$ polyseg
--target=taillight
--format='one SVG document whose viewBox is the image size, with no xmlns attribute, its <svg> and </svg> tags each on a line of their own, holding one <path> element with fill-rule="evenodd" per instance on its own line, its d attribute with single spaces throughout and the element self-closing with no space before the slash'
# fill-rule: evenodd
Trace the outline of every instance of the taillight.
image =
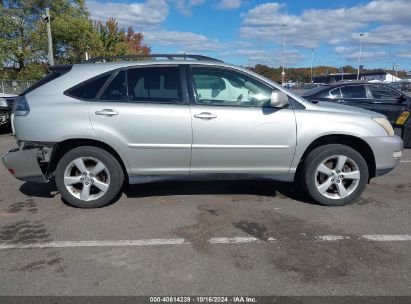
<svg viewBox="0 0 411 304">
<path fill-rule="evenodd" d="M 26 116 L 29 114 L 30 110 L 29 106 L 25 97 L 24 96 L 21 96 L 17 97 L 13 105 L 12 112 L 13 115 L 16 116 Z"/>
</svg>

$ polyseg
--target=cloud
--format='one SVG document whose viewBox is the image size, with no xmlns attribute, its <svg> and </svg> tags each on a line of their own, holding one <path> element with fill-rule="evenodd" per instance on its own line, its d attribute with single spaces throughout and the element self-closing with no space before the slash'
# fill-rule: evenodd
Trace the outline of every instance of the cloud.
<svg viewBox="0 0 411 304">
<path fill-rule="evenodd" d="M 140 27 L 157 25 L 163 23 L 169 14 L 168 5 L 165 0 L 147 0 L 146 2 L 140 3 L 121 3 L 109 2 L 87 1 L 87 6 L 93 20 L 106 20 L 109 18 L 115 18 L 121 26 L 136 26 Z"/>
<path fill-rule="evenodd" d="M 336 48 L 335 46 L 335 52 L 338 54 L 345 54 L 351 52 L 355 51 L 354 50 L 354 48 L 352 47 L 337 46 Z"/>
<path fill-rule="evenodd" d="M 175 2 L 177 9 L 183 14 L 187 16 L 191 15 L 191 10 L 194 6 L 198 6 L 203 4 L 204 2 L 205 4 L 205 0 L 173 0 L 171 1 Z"/>
<path fill-rule="evenodd" d="M 384 25 L 376 28 L 370 31 L 364 33 L 363 38 L 363 44 L 374 45 L 378 46 L 391 45 L 398 45 L 411 44 L 411 33 L 409 30 L 409 26 L 399 24 L 397 25 Z M 351 39 L 352 41 L 359 42 L 360 38 L 360 33 L 353 33 Z"/>
<path fill-rule="evenodd" d="M 283 55 L 281 51 L 273 50 L 275 51 L 270 50 L 246 49 L 241 49 L 237 50 L 231 51 L 226 51 L 219 53 L 223 56 L 245 57 L 248 62 L 246 63 L 252 65 L 259 64 L 264 64 L 268 65 L 277 66 L 282 65 L 282 57 Z M 285 66 L 293 66 L 297 64 L 303 60 L 304 56 L 297 51 L 285 51 Z"/>
<path fill-rule="evenodd" d="M 209 39 L 209 38 L 203 35 L 190 32 L 172 31 L 161 30 L 161 31 L 155 30 L 157 31 L 152 31 L 144 32 L 145 40 L 150 44 L 155 44 L 167 46 L 175 46 L 179 47 L 183 51 L 199 52 L 206 51 L 216 51 L 224 49 L 226 45 L 216 40 Z"/>
<path fill-rule="evenodd" d="M 216 8 L 222 10 L 230 10 L 237 9 L 242 6 L 242 1 L 240 0 L 220 0 L 218 4 L 215 5 Z"/>
<path fill-rule="evenodd" d="M 396 55 L 401 58 L 411 59 L 411 51 L 407 51 L 409 52 L 401 52 Z"/>
<path fill-rule="evenodd" d="M 383 58 L 387 56 L 387 52 L 383 51 L 367 51 L 361 53 L 361 59 L 362 61 L 377 60 Z M 357 52 L 355 52 L 344 55 L 343 58 L 350 61 L 354 60 L 358 60 L 359 56 L 359 51 Z"/>
<path fill-rule="evenodd" d="M 323 43 L 336 44 L 346 41 L 349 36 L 354 32 L 367 27 L 372 23 L 384 24 L 386 30 L 403 28 L 403 33 L 411 24 L 411 11 L 409 8 L 409 1 L 405 0 L 376 0 L 363 5 L 359 5 L 348 8 L 328 9 L 311 9 L 303 11 L 300 15 L 295 15 L 284 12 L 285 5 L 275 2 L 258 5 L 244 14 L 242 26 L 239 33 L 244 37 L 276 42 L 281 43 L 283 34 L 282 29 L 282 24 L 287 24 L 286 31 L 287 43 L 296 46 L 310 48 L 314 48 Z M 396 41 L 408 41 L 399 37 Z M 377 36 L 378 32 L 373 33 Z"/>
</svg>

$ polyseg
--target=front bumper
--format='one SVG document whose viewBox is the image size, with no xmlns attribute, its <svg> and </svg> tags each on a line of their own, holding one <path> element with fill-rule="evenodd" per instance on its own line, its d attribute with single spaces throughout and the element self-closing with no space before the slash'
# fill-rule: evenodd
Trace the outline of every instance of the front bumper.
<svg viewBox="0 0 411 304">
<path fill-rule="evenodd" d="M 386 174 L 396 167 L 400 161 L 402 156 L 403 146 L 403 142 L 401 138 L 397 136 L 391 136 L 393 137 L 386 136 L 381 137 L 371 137 L 363 138 L 369 145 L 373 151 L 375 159 L 376 169 L 376 176 L 380 176 Z"/>
<path fill-rule="evenodd" d="M 45 176 L 40 166 L 38 154 L 41 149 L 39 148 L 24 149 L 15 148 L 6 153 L 1 156 L 1 160 L 10 173 L 16 178 L 23 181 L 45 183 L 48 181 Z"/>
</svg>

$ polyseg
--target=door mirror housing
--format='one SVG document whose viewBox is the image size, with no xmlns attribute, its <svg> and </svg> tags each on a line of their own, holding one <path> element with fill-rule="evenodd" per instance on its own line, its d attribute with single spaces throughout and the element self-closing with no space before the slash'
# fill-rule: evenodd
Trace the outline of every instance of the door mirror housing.
<svg viewBox="0 0 411 304">
<path fill-rule="evenodd" d="M 280 108 L 285 106 L 288 105 L 289 101 L 288 100 L 288 95 L 281 91 L 275 91 L 271 93 L 270 106 L 276 108 Z"/>
<path fill-rule="evenodd" d="M 402 103 L 407 100 L 407 98 L 404 94 L 402 95 L 397 98 L 400 103 Z"/>
</svg>

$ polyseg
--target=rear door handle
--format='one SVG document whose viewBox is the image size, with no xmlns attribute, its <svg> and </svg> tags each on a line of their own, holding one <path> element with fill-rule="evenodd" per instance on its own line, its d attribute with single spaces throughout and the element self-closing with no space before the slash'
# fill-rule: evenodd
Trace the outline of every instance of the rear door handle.
<svg viewBox="0 0 411 304">
<path fill-rule="evenodd" d="M 102 110 L 96 111 L 95 113 L 96 115 L 107 116 L 111 116 L 109 117 L 120 114 L 116 111 L 111 109 L 104 109 Z"/>
<path fill-rule="evenodd" d="M 211 113 L 207 112 L 201 112 L 203 113 L 195 114 L 194 116 L 195 118 L 204 119 L 208 120 L 211 119 L 217 118 L 217 116 Z"/>
</svg>

